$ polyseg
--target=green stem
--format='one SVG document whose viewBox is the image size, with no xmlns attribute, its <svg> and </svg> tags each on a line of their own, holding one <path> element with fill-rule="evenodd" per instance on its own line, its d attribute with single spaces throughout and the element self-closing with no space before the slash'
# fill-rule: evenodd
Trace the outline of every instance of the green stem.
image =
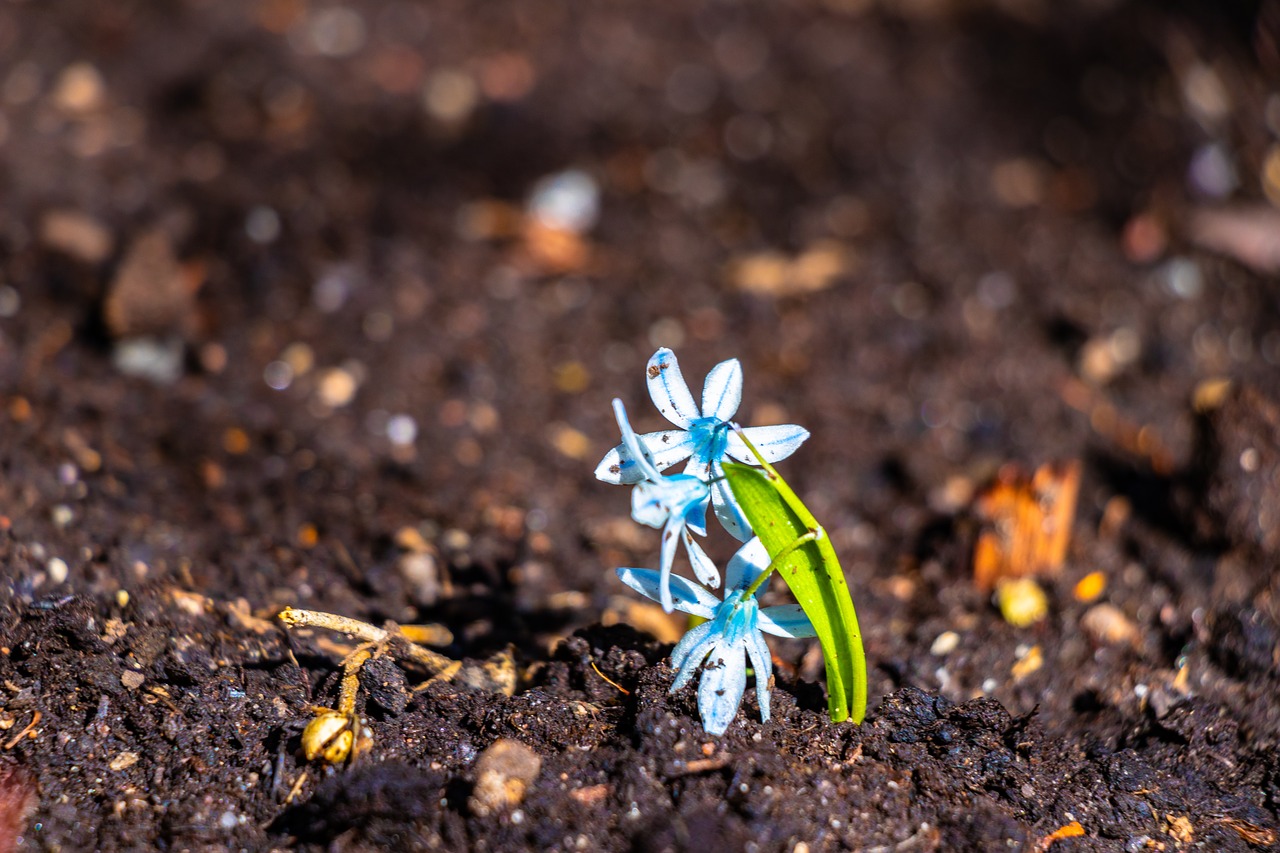
<svg viewBox="0 0 1280 853">
<path fill-rule="evenodd" d="M 742 601 L 749 600 L 769 577 L 794 552 L 808 543 L 817 541 L 823 537 L 824 533 L 821 527 L 819 527 L 799 536 L 791 543 L 785 547 L 774 557 L 766 568 L 744 592 L 741 597 Z"/>
</svg>

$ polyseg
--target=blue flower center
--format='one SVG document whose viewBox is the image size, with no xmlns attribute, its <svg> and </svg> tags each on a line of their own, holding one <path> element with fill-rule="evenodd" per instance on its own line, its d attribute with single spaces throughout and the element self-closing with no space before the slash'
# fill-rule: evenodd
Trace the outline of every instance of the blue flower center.
<svg viewBox="0 0 1280 853">
<path fill-rule="evenodd" d="M 726 453 L 729 429 L 729 424 L 721 419 L 713 418 L 700 418 L 691 422 L 688 431 L 693 440 L 693 457 L 701 463 L 709 465 L 714 461 L 722 459 Z"/>
<path fill-rule="evenodd" d="M 715 616 L 717 624 L 716 631 L 724 638 L 724 642 L 731 645 L 743 643 L 749 634 L 758 630 L 758 604 L 755 598 L 744 601 L 735 594 L 718 606 Z"/>
</svg>

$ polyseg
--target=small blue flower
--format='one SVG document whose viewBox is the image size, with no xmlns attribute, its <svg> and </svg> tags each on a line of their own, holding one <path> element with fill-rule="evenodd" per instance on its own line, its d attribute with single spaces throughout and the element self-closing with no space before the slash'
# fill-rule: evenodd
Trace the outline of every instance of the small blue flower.
<svg viewBox="0 0 1280 853">
<path fill-rule="evenodd" d="M 743 376 L 740 362 L 734 358 L 715 365 L 705 379 L 701 408 L 696 404 L 671 349 L 661 348 L 650 358 L 647 369 L 649 394 L 660 412 L 680 429 L 643 434 L 637 437 L 659 472 L 685 459 L 690 459 L 684 473 L 709 483 L 715 514 L 727 531 L 743 542 L 753 534 L 725 479 L 722 464 L 727 455 L 749 464 L 759 463 L 730 425 L 741 401 Z M 809 436 L 808 431 L 794 424 L 745 428 L 742 432 L 770 463 L 789 457 Z M 605 482 L 620 484 L 638 483 L 647 476 L 638 464 L 636 455 L 623 443 L 609 452 L 596 468 L 595 475 Z"/>
<path fill-rule="evenodd" d="M 614 399 L 613 406 L 623 441 L 643 478 L 637 482 L 632 494 L 632 518 L 652 528 L 663 528 L 658 593 L 656 597 L 668 613 L 672 611 L 673 603 L 669 587 L 673 559 L 678 542 L 683 539 L 695 574 L 701 582 L 711 586 L 719 585 L 720 577 L 717 568 L 691 534 L 706 535 L 705 515 L 710 495 L 708 483 L 691 474 L 662 475 L 652 462 L 629 423 L 622 400 Z"/>
<path fill-rule="evenodd" d="M 746 686 L 746 657 L 755 671 L 757 696 L 763 722 L 770 718 L 771 657 L 762 632 L 790 638 L 816 637 L 816 632 L 798 604 L 759 607 L 757 598 L 767 588 L 768 578 L 750 599 L 743 600 L 743 594 L 768 566 L 770 558 L 759 538 L 753 538 L 739 549 L 727 566 L 724 599 L 719 602 L 712 593 L 678 576 L 669 579 L 676 609 L 709 620 L 691 629 L 675 647 L 670 660 L 678 672 L 670 691 L 677 691 L 687 684 L 701 665 L 706 661 L 698 691 L 698 704 L 705 731 L 713 735 L 723 735 L 736 713 Z M 660 594 L 659 584 L 667 582 L 651 569 L 618 568 L 618 576 L 627 586 L 656 601 Z"/>
</svg>

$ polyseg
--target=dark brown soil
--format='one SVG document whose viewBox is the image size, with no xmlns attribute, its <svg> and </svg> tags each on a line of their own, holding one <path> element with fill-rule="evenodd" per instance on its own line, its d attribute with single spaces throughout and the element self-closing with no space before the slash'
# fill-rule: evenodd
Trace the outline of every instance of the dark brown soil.
<svg viewBox="0 0 1280 853">
<path fill-rule="evenodd" d="M 1068 851 L 1251 850 L 1275 846 L 1280 828 L 1280 304 L 1269 199 L 1279 200 L 1276 3 L 979 0 L 585 3 L 244 0 L 26 1 L 0 7 L 0 725 L 0 850 L 245 849 Z M 660 426 L 644 398 L 643 364 L 658 345 L 674 346 L 690 379 L 735 355 L 746 369 L 744 423 L 799 422 L 814 436 L 782 469 L 832 535 L 855 595 L 871 669 L 871 713 L 862 727 L 827 723 L 819 658 L 801 643 L 781 644 L 772 721 L 761 725 L 752 696 L 723 739 L 703 734 L 692 689 L 668 696 L 672 671 L 612 569 L 655 564 L 657 536 L 629 522 L 627 492 L 592 479 L 594 463 L 617 439 L 608 400 L 623 396 L 641 430 Z M 305 764 L 298 743 L 312 705 L 335 704 L 343 637 L 285 633 L 272 618 L 286 604 L 381 622 L 441 622 L 455 635 L 448 655 L 479 660 L 511 646 L 522 677 L 515 696 L 437 683 L 380 658 L 366 671 L 360 699 L 374 746 L 343 771 Z M 1066 566 L 1045 584 L 1049 618 L 1015 629 L 972 583 L 970 495 L 1005 461 L 1083 460 L 1083 487 Z M 511 218 L 539 178 L 574 166 L 600 182 L 603 208 L 585 258 L 548 258 L 539 236 L 483 234 L 485 218 Z M 468 805 L 477 756 L 499 737 L 525 742 L 543 761 L 521 803 L 483 818 Z M 149 380 L 116 366 L 143 335 L 179 356 L 142 355 L 169 376 Z M 763 275 L 765 250 L 815 262 L 781 282 Z M 1106 578 L 1098 601 L 1081 601 L 1075 584 L 1093 571 Z M 393 444 L 386 425 L 399 414 L 413 419 L 413 441 Z"/>
</svg>

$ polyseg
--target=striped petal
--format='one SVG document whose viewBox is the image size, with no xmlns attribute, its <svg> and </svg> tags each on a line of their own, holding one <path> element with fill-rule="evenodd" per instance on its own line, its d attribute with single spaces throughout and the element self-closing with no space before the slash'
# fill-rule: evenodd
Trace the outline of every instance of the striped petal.
<svg viewBox="0 0 1280 853">
<path fill-rule="evenodd" d="M 753 427 L 742 429 L 745 436 L 769 463 L 774 463 L 790 456 L 810 435 L 806 429 L 796 425 L 776 425 L 770 426 Z M 748 464 L 758 465 L 759 461 L 734 431 L 729 433 L 727 451 L 733 458 Z"/>
<path fill-rule="evenodd" d="M 708 734 L 719 736 L 724 734 L 737 712 L 746 684 L 746 666 L 742 648 L 734 644 L 718 644 L 711 651 L 700 682 L 698 693 L 698 705 L 704 728 Z"/>
<path fill-rule="evenodd" d="M 693 451 L 693 440 L 690 434 L 683 430 L 668 430 L 638 435 L 638 440 L 643 449 L 647 451 L 651 462 L 658 471 L 662 471 L 690 456 Z M 643 468 L 634 461 L 625 444 L 621 444 L 608 452 L 596 468 L 595 475 L 600 480 L 613 484 L 635 484 L 646 478 Z"/>
<path fill-rule="evenodd" d="M 701 584 L 714 588 L 720 585 L 720 574 L 715 564 L 705 552 L 695 539 L 690 531 L 686 529 L 683 534 L 691 565 L 695 576 Z M 710 600 L 715 601 L 714 596 Z"/>
<path fill-rule="evenodd" d="M 631 460 L 635 462 L 642 475 L 640 479 L 658 480 L 661 475 L 648 456 L 640 443 L 639 438 L 630 425 L 623 402 L 616 397 L 612 402 L 616 420 L 623 438 L 623 446 Z"/>
<path fill-rule="evenodd" d="M 704 418 L 713 418 L 720 421 L 729 421 L 737 411 L 741 401 L 743 381 L 743 374 L 740 362 L 735 358 L 717 364 L 708 374 L 704 384 L 701 413 Z"/>
<path fill-rule="evenodd" d="M 674 353 L 669 348 L 660 348 L 650 359 L 647 368 L 647 379 L 650 396 L 658 410 L 670 421 L 679 427 L 687 429 L 692 422 L 700 417 L 700 413 L 692 395 L 681 373 Z"/>
<path fill-rule="evenodd" d="M 718 633 L 714 633 L 715 622 L 706 622 L 689 630 L 674 648 L 671 657 L 671 664 L 678 672 L 669 692 L 675 692 L 685 686 L 696 672 L 698 668 L 720 638 Z"/>
<path fill-rule="evenodd" d="M 729 599 L 729 591 L 739 594 L 754 582 L 770 563 L 770 557 L 765 547 L 759 538 L 755 537 L 739 548 L 727 564 L 725 572 L 725 598 Z"/>
<path fill-rule="evenodd" d="M 788 638 L 811 638 L 816 636 L 816 629 L 798 604 L 786 604 L 762 608 L 758 615 L 758 629 L 776 636 Z"/>
<path fill-rule="evenodd" d="M 713 618 L 716 608 L 720 603 L 712 593 L 702 587 L 679 576 L 672 575 L 667 579 L 675 608 L 682 611 L 708 620 Z M 648 569 L 626 568 L 618 568 L 616 572 L 620 580 L 629 587 L 650 599 L 656 601 L 660 599 L 660 572 Z"/>
<path fill-rule="evenodd" d="M 663 530 L 662 537 L 659 586 L 659 601 L 663 609 L 670 614 L 674 608 L 674 603 L 670 590 L 670 580 L 675 551 L 684 528 L 683 522 L 673 516 L 667 522 Z"/>
<path fill-rule="evenodd" d="M 751 631 L 746 639 L 748 655 L 755 675 L 757 697 L 762 722 L 767 722 L 771 717 L 770 698 L 771 694 L 772 662 L 770 652 L 762 634 L 758 631 Z"/>
</svg>

